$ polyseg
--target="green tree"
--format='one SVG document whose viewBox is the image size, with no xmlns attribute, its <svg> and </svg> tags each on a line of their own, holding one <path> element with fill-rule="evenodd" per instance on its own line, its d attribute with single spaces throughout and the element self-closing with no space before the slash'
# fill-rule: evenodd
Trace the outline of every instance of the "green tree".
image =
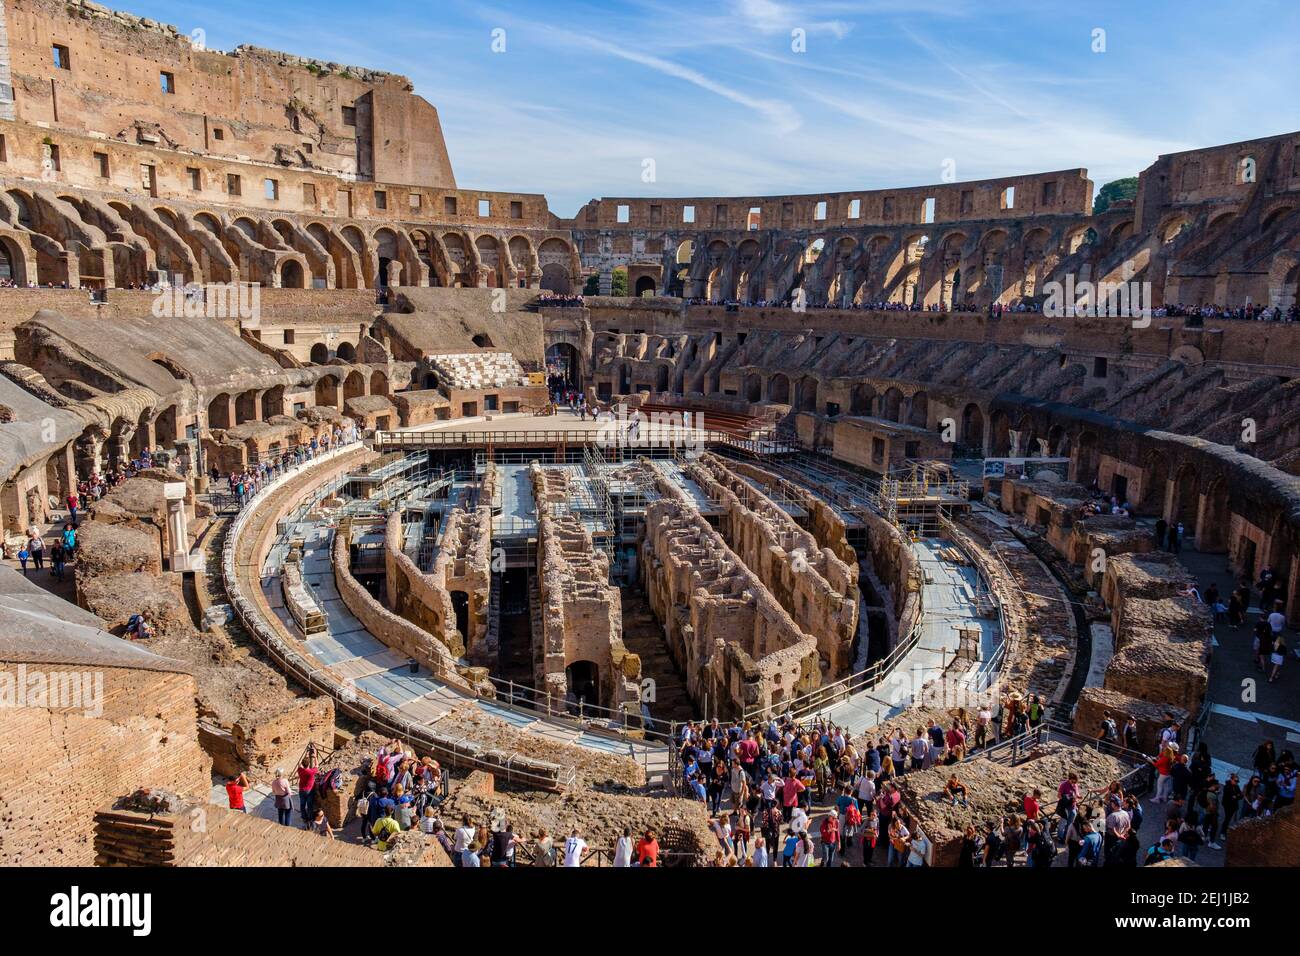
<svg viewBox="0 0 1300 956">
<path fill-rule="evenodd" d="M 614 269 L 612 277 L 611 295 L 625 297 L 629 295 L 628 273 L 625 268 Z"/>
<path fill-rule="evenodd" d="M 591 274 L 586 280 L 582 292 L 583 296 L 595 296 L 599 294 L 599 274 Z"/>
<path fill-rule="evenodd" d="M 1095 197 L 1093 210 L 1093 214 L 1100 214 L 1109 208 L 1115 200 L 1136 199 L 1139 181 L 1137 177 L 1128 177 L 1111 181 L 1102 186 Z"/>
</svg>

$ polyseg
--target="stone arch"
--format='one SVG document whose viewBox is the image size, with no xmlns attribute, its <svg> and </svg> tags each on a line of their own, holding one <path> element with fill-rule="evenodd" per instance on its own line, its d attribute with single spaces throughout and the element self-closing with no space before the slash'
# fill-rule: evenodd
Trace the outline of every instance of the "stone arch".
<svg viewBox="0 0 1300 956">
<path fill-rule="evenodd" d="M 335 356 L 339 359 L 348 362 L 355 361 L 356 357 L 355 347 L 349 342 L 343 341 L 336 347 Z"/>
<path fill-rule="evenodd" d="M 315 405 L 320 406 L 340 408 L 339 392 L 339 379 L 332 375 L 324 375 L 316 381 L 314 390 L 315 396 Z"/>
<path fill-rule="evenodd" d="M 354 369 L 346 376 L 343 385 L 343 392 L 344 400 L 359 397 L 365 395 L 366 387 L 366 381 L 365 377 L 360 370 Z"/>
<path fill-rule="evenodd" d="M 1009 457 L 1011 447 L 1010 434 L 1010 422 L 1009 415 L 1003 409 L 995 409 L 991 414 L 990 427 L 991 443 L 990 447 L 991 457 Z"/>
<path fill-rule="evenodd" d="M 286 259 L 281 263 L 280 274 L 280 288 L 301 289 L 306 287 L 305 271 L 301 263 L 295 259 Z"/>
<path fill-rule="evenodd" d="M 779 404 L 790 404 L 790 381 L 787 375 L 779 372 L 770 377 L 768 384 L 768 401 Z"/>
<path fill-rule="evenodd" d="M 798 411 L 809 412 L 816 412 L 818 407 L 818 381 L 814 376 L 806 375 L 799 379 L 796 386 L 796 399 L 795 404 Z"/>
<path fill-rule="evenodd" d="M 563 240 L 552 237 L 542 242 L 538 248 L 537 255 L 541 270 L 541 288 L 556 294 L 565 295 L 573 293 L 574 276 L 571 269 L 572 250 Z"/>
<path fill-rule="evenodd" d="M 1135 509 L 1145 514 L 1151 514 L 1160 517 L 1164 516 L 1169 474 L 1167 453 L 1162 450 L 1152 450 L 1145 458 L 1143 472 L 1143 493 L 1140 501 L 1133 502 Z"/>
<path fill-rule="evenodd" d="M 883 396 L 881 406 L 881 418 L 897 423 L 902 423 L 902 410 L 904 397 L 902 391 L 894 386 L 889 386 Z"/>
<path fill-rule="evenodd" d="M 1199 507 L 1199 477 L 1196 469 L 1190 462 L 1184 462 L 1174 474 L 1174 484 L 1168 520 L 1172 523 L 1180 522 L 1184 525 L 1185 535 L 1189 537 L 1197 537 L 1197 519 Z"/>
<path fill-rule="evenodd" d="M 387 396 L 389 393 L 389 381 L 387 375 L 381 370 L 375 370 L 371 373 L 369 387 L 370 394 Z"/>
<path fill-rule="evenodd" d="M 850 414 L 862 416 L 872 416 L 877 393 L 870 383 L 858 383 L 852 387 L 850 394 Z"/>
<path fill-rule="evenodd" d="M 753 403 L 761 402 L 762 396 L 762 380 L 760 375 L 755 372 L 750 372 L 745 375 L 744 383 L 745 395 L 746 401 Z"/>
<path fill-rule="evenodd" d="M 909 398 L 908 407 L 907 424 L 921 428 L 928 428 L 928 394 L 924 391 L 917 391 Z"/>
<path fill-rule="evenodd" d="M 961 435 L 962 443 L 967 447 L 982 452 L 984 445 L 984 415 L 978 404 L 971 402 L 966 405 L 962 412 Z"/>
<path fill-rule="evenodd" d="M 313 344 L 310 350 L 309 361 L 315 364 L 324 364 L 328 362 L 330 357 L 328 346 L 323 342 L 318 342 Z"/>
<path fill-rule="evenodd" d="M 1084 430 L 1079 436 L 1074 456 L 1074 481 L 1089 488 L 1097 481 L 1100 458 L 1099 442 L 1097 434 L 1090 430 Z"/>
<path fill-rule="evenodd" d="M 210 399 L 207 408 L 207 419 L 209 429 L 230 429 L 235 424 L 232 420 L 230 396 L 224 392 Z"/>
</svg>

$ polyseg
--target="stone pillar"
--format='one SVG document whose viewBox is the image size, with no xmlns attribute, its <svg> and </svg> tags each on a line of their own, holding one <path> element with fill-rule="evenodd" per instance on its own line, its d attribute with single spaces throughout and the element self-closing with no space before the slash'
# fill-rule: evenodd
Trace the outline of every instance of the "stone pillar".
<svg viewBox="0 0 1300 956">
<path fill-rule="evenodd" d="M 189 549 L 185 501 L 187 486 L 185 482 L 169 482 L 164 485 L 164 495 L 167 505 L 167 544 L 169 569 L 174 572 L 182 572 L 191 569 L 189 565 Z"/>
</svg>

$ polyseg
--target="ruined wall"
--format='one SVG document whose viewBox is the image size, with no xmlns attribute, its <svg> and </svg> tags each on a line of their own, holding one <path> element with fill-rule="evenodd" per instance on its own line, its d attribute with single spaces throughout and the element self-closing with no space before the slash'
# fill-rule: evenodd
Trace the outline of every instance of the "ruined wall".
<svg viewBox="0 0 1300 956">
<path fill-rule="evenodd" d="M 640 563 L 645 591 L 657 618 L 663 623 L 668 649 L 680 671 L 685 674 L 691 700 L 708 703 L 709 713 L 735 717 L 759 709 L 780 709 L 783 702 L 821 685 L 821 666 L 816 637 L 804 633 L 764 585 L 690 503 L 669 497 L 649 503 L 646 512 L 646 531 Z"/>
<path fill-rule="evenodd" d="M 599 672 L 598 705 L 617 710 L 628 704 L 639 707 L 641 666 L 639 657 L 626 649 L 622 639 L 622 607 L 618 588 L 609 582 L 609 556 L 595 547 L 590 534 L 577 517 L 560 506 L 567 502 L 567 473 L 544 469 L 533 462 L 529 471 L 536 501 L 538 519 L 537 569 L 542 606 L 542 633 L 533 635 L 534 642 L 541 641 L 540 654 L 535 650 L 535 687 L 557 701 L 565 701 L 572 689 L 565 669 L 580 661 L 592 662 Z"/>
<path fill-rule="evenodd" d="M 370 633 L 393 650 L 417 661 L 439 679 L 465 687 L 468 683 L 459 673 L 456 657 L 445 644 L 419 625 L 384 607 L 357 580 L 350 570 L 351 518 L 344 518 L 335 532 L 331 557 L 337 587 L 344 603 Z"/>
<path fill-rule="evenodd" d="M 79 1 L 69 4 L 38 0 L 11 0 L 6 4 L 10 59 L 17 119 L 59 130 L 91 134 L 151 147 L 268 164 L 286 164 L 343 176 L 449 188 L 456 186 L 436 110 L 415 94 L 405 77 L 244 46 L 230 53 L 205 50 L 202 36 L 180 36 L 173 27 Z M 58 66 L 51 51 L 55 44 L 63 48 Z"/>
<path fill-rule="evenodd" d="M 204 797 L 210 788 L 211 760 L 200 746 L 196 727 L 195 682 L 190 674 L 96 666 L 95 671 L 103 675 L 103 713 L 91 717 L 78 710 L 37 707 L 5 708 L 0 723 L 0 778 L 6 782 L 0 797 L 0 864 L 86 866 L 94 862 L 90 825 L 94 811 L 118 794 L 143 786 L 160 787 Z M 85 665 L 26 665 L 52 674 L 86 672 Z M 0 672 L 14 676 L 18 665 L 0 662 Z M 57 799 L 52 798 L 51 785 L 57 780 Z"/>
<path fill-rule="evenodd" d="M 816 637 L 826 684 L 837 680 L 851 664 L 853 647 L 858 628 L 859 596 L 855 569 L 824 548 L 773 501 L 737 475 L 717 456 L 707 453 L 688 465 L 686 472 L 710 498 L 721 503 L 725 511 L 720 528 L 732 551 L 753 571 L 800 629 Z"/>
</svg>

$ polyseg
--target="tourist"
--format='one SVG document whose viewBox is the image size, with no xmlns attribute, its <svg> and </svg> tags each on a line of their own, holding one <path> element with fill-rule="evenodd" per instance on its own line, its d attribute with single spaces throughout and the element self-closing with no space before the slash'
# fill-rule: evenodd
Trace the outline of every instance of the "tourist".
<svg viewBox="0 0 1300 956">
<path fill-rule="evenodd" d="M 820 826 L 820 835 L 822 847 L 822 865 L 828 867 L 833 865 L 834 858 L 840 844 L 840 828 L 838 818 L 835 813 L 827 813 Z"/>
<path fill-rule="evenodd" d="M 38 530 L 32 529 L 29 533 L 27 548 L 34 570 L 39 571 L 43 569 L 44 565 L 44 541 Z"/>
<path fill-rule="evenodd" d="M 633 845 L 630 828 L 626 826 L 616 841 L 613 863 L 613 867 L 622 868 L 630 867 L 632 863 Z"/>
<path fill-rule="evenodd" d="M 574 826 L 569 837 L 565 840 L 563 863 L 563 867 L 580 867 L 582 859 L 582 854 L 587 850 L 587 842 L 581 838 L 579 828 Z"/>
<path fill-rule="evenodd" d="M 401 829 L 394 816 L 394 811 L 392 807 L 388 807 L 372 826 L 371 834 L 376 839 L 378 851 L 384 852 L 389 849 L 393 840 Z"/>
<path fill-rule="evenodd" d="M 285 778 L 283 769 L 277 768 L 274 773 L 274 778 L 271 785 L 271 791 L 277 813 L 278 822 L 282 825 L 290 825 L 292 810 L 291 788 Z"/>
<path fill-rule="evenodd" d="M 644 867 L 657 867 L 660 849 L 653 830 L 647 829 L 637 844 L 635 850 L 635 858 L 638 865 Z"/>
<path fill-rule="evenodd" d="M 330 839 L 334 839 L 334 833 L 327 819 L 323 807 L 316 810 L 315 815 L 310 827 L 316 834 Z"/>
<path fill-rule="evenodd" d="M 247 813 L 245 803 L 244 792 L 250 785 L 247 775 L 241 771 L 238 775 L 228 777 L 225 786 L 227 792 L 229 809 L 237 811 Z"/>
<path fill-rule="evenodd" d="M 300 800 L 300 813 L 305 829 L 314 815 L 314 791 L 317 777 L 319 772 L 316 757 L 314 745 L 309 743 L 297 769 L 298 789 Z"/>
</svg>

